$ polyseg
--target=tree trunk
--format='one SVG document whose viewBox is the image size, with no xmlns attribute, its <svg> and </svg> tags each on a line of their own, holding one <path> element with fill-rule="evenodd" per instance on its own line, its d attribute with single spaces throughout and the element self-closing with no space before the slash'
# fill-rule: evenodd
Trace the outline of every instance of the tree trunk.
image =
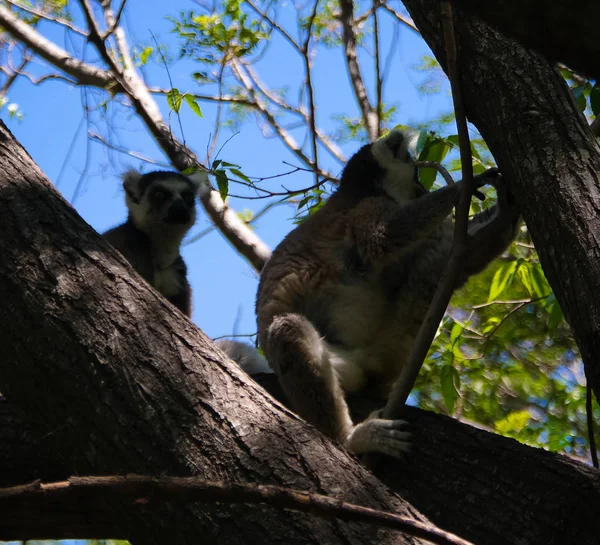
<svg viewBox="0 0 600 545">
<path fill-rule="evenodd" d="M 598 29 L 597 24 L 600 19 L 600 2 L 569 2 L 564 0 L 498 0 L 453 0 L 466 11 L 480 17 L 501 31 L 540 52 L 550 60 L 562 62 L 581 73 L 597 79 L 600 74 L 600 43 L 597 38 Z"/>
<path fill-rule="evenodd" d="M 425 520 L 423 516 L 381 483 L 348 454 L 340 450 L 303 421 L 275 402 L 220 353 L 203 333 L 136 275 L 122 257 L 95 233 L 57 193 L 3 124 L 0 128 L 0 237 L 5 242 L 0 268 L 0 340 L 5 348 L 0 373 L 0 390 L 48 440 L 48 448 L 63 459 L 72 474 L 141 474 L 181 476 L 198 475 L 210 481 L 257 482 L 316 491 L 357 504 Z M 147 517 L 138 506 L 114 502 L 115 521 L 132 540 L 148 543 L 197 543 L 201 537 L 210 543 L 414 543 L 398 533 L 257 506 L 212 505 L 176 507 L 167 505 Z"/>
<path fill-rule="evenodd" d="M 563 78 L 548 61 L 494 30 L 485 23 L 455 8 L 454 21 L 457 37 L 458 58 L 461 81 L 469 119 L 479 130 L 489 146 L 518 203 L 533 239 L 545 273 L 572 328 L 583 359 L 588 380 L 598 398 L 600 394 L 600 249 L 598 241 L 600 209 L 600 155 L 598 145 Z M 405 5 L 443 68 L 445 60 L 440 23 L 439 1 L 434 0 L 406 0 Z"/>
</svg>

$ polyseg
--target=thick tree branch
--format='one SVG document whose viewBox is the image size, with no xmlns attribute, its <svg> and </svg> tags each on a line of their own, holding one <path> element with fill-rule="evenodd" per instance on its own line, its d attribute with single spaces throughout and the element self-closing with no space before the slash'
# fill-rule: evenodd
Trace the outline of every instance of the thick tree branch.
<svg viewBox="0 0 600 545">
<path fill-rule="evenodd" d="M 524 2 L 517 0 L 452 0 L 466 11 L 479 17 L 506 34 L 517 39 L 527 46 L 537 50 L 551 60 L 563 62 L 574 69 L 595 78 L 600 77 L 600 44 L 597 38 L 600 15 L 600 2 L 569 2 L 565 0 L 531 0 Z"/>
<path fill-rule="evenodd" d="M 440 525 L 478 544 L 495 545 L 526 542 L 532 545 L 563 545 L 567 543 L 593 543 L 596 535 L 595 525 L 589 523 L 600 518 L 600 473 L 589 466 L 562 456 L 535 449 L 442 416 L 408 407 L 406 414 L 411 426 L 413 448 L 400 465 L 395 461 L 381 460 L 378 472 L 386 484 L 409 498 Z M 6 402 L 0 399 L 0 486 L 10 486 L 34 480 L 63 480 L 71 473 L 65 458 L 51 458 L 52 445 L 66 441 L 68 428 L 63 425 L 50 434 L 41 435 Z M 28 516 L 30 535 L 59 538 L 89 536 L 127 537 L 127 529 L 119 526 L 104 502 L 85 514 L 76 504 L 71 511 L 51 503 L 34 519 Z M 285 401 L 275 375 L 254 376 L 272 394 Z M 11 532 L 13 527 L 5 528 L 0 524 L 0 540 L 24 537 Z M 369 409 L 369 404 L 363 411 L 358 407 L 356 417 L 361 418 Z"/>
<path fill-rule="evenodd" d="M 379 123 L 376 110 L 371 105 L 363 78 L 358 60 L 356 38 L 354 28 L 354 2 L 351 0 L 340 0 L 340 20 L 342 24 L 342 35 L 344 43 L 346 62 L 348 67 L 350 79 L 365 125 L 369 139 L 372 142 L 378 138 L 378 127 Z"/>
</svg>

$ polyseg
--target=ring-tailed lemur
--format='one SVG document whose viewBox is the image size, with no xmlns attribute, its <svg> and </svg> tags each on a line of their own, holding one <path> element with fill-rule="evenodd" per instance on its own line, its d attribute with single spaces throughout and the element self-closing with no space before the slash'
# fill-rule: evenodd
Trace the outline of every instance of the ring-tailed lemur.
<svg viewBox="0 0 600 545">
<path fill-rule="evenodd" d="M 395 130 L 379 140 L 360 149 L 349 161 L 343 172 L 338 189 L 321 209 L 290 233 L 276 249 L 262 271 L 256 302 L 259 342 L 294 410 L 328 436 L 339 441 L 356 453 L 375 451 L 399 457 L 407 446 L 403 422 L 386 420 L 372 416 L 357 425 L 352 422 L 346 402 L 346 393 L 378 393 L 382 406 L 399 375 L 445 268 L 453 240 L 453 223 L 449 216 L 459 197 L 461 182 L 429 193 L 420 183 L 403 133 Z M 493 169 L 476 178 L 478 186 L 491 183 L 497 187 L 498 201 L 495 206 L 475 216 L 469 223 L 468 247 L 457 287 L 503 252 L 514 238 L 519 222 L 519 214 L 497 170 Z"/>
<path fill-rule="evenodd" d="M 191 289 L 187 279 L 187 267 L 180 254 L 180 246 L 184 236 L 194 224 L 196 219 L 195 198 L 200 186 L 200 179 L 194 176 L 186 177 L 176 172 L 156 171 L 144 174 L 131 170 L 124 175 L 123 182 L 129 216 L 126 222 L 104 233 L 103 237 L 124 255 L 133 267 L 144 279 L 187 316 L 191 317 Z"/>
</svg>

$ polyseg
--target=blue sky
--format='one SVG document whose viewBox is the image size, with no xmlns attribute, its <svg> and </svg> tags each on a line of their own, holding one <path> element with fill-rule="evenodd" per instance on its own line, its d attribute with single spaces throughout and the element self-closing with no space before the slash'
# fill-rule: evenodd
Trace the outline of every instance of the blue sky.
<svg viewBox="0 0 600 545">
<path fill-rule="evenodd" d="M 119 176 L 125 169 L 142 165 L 133 158 L 108 149 L 100 143 L 88 141 L 83 114 L 81 89 L 53 80 L 36 87 L 23 77 L 9 90 L 10 101 L 17 103 L 24 116 L 22 122 L 9 118 L 5 109 L 0 114 L 11 130 L 67 200 L 72 202 L 81 174 L 86 173 L 73 206 L 92 227 L 101 232 L 124 221 L 126 214 Z M 194 322 L 211 337 L 237 333 L 255 333 L 254 301 L 258 280 L 255 272 L 217 231 L 182 249 L 194 293 Z M 418 87 L 426 75 L 413 69 L 425 54 L 431 54 L 424 42 L 411 30 L 403 27 L 392 45 L 392 33 L 387 18 L 382 16 L 382 50 L 387 52 L 391 45 L 394 51 L 385 97 L 399 107 L 394 124 L 413 125 L 450 110 L 450 97 L 446 91 L 429 95 L 419 94 Z M 244 174 L 262 177 L 289 171 L 283 160 L 299 166 L 299 161 L 275 138 L 266 138 L 252 116 L 235 131 L 222 130 L 217 149 L 229 139 L 221 153 L 221 158 L 241 166 Z M 334 131 L 336 124 L 330 117 L 335 114 L 357 116 L 358 112 L 340 50 L 319 48 L 314 63 L 314 80 L 318 123 L 326 130 Z M 182 10 L 198 9 L 196 3 L 182 0 L 166 3 L 155 1 L 130 0 L 124 16 L 132 43 L 153 44 L 152 34 L 176 56 L 178 43 L 165 16 L 176 16 Z M 123 146 L 158 161 L 164 161 L 162 154 L 139 121 L 122 108 L 109 108 L 109 124 L 97 123 L 90 130 L 117 138 Z M 258 67 L 262 80 L 273 86 L 289 86 L 291 97 L 298 86 L 300 63 L 285 45 L 274 40 Z M 180 117 L 186 142 L 203 159 L 213 126 L 216 107 L 201 102 L 204 118 L 199 118 L 184 108 Z M 255 226 L 257 233 L 273 248 L 293 227 L 294 208 L 289 205 L 272 208 Z M 71 40 L 55 25 L 44 23 L 39 27 L 45 35 L 68 50 L 83 51 L 88 62 L 97 59 L 94 50 L 79 39 Z M 183 59 L 169 68 L 173 84 L 183 92 L 202 92 L 189 75 L 199 67 Z M 307 187 L 315 182 L 309 173 L 301 173 L 271 182 L 270 189 Z M 169 87 L 165 66 L 151 62 L 143 70 L 151 85 Z M 237 210 L 249 209 L 257 213 L 267 202 L 231 199 L 230 204 Z M 199 204 L 199 219 L 191 235 L 206 229 L 210 224 Z M 341 146 L 348 157 L 364 142 L 354 141 Z M 282 2 L 283 23 L 290 24 L 292 15 L 289 5 Z M 343 167 L 330 159 L 324 165 L 337 174 Z M 164 116 L 170 116 L 166 101 L 159 100 Z M 174 131 L 180 137 L 177 119 L 171 116 Z M 369 55 L 363 52 L 361 61 L 370 62 Z M 156 168 L 143 164 L 146 171 Z M 41 65 L 34 70 L 43 73 Z M 231 191 L 240 191 L 233 185 Z"/>
</svg>

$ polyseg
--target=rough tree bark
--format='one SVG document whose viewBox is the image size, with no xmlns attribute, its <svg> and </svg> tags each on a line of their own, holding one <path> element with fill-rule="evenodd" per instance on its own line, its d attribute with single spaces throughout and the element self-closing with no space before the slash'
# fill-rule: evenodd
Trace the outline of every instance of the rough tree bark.
<svg viewBox="0 0 600 545">
<path fill-rule="evenodd" d="M 454 0 L 466 11 L 475 14 L 506 34 L 515 38 L 524 44 L 539 51 L 551 60 L 563 62 L 572 68 L 591 77 L 600 77 L 600 44 L 597 38 L 600 15 L 600 2 L 574 2 L 563 0 L 497 0 Z"/>
<path fill-rule="evenodd" d="M 136 275 L 122 257 L 105 242 L 59 196 L 5 126 L 0 126 L 0 235 L 4 248 L 0 268 L 0 341 L 5 347 L 0 373 L 0 391 L 21 410 L 30 423 L 48 438 L 48 449 L 65 460 L 72 474 L 119 474 L 130 473 L 179 476 L 198 475 L 211 481 L 258 482 L 316 491 L 353 503 L 425 520 L 422 515 L 388 489 L 356 461 L 264 393 L 213 346 L 203 333 Z M 261 507 L 210 505 L 177 507 L 166 505 L 147 516 L 140 507 L 114 502 L 114 519 L 135 543 L 197 543 L 201 535 L 209 543 L 379 543 L 384 544 L 416 542 L 397 533 Z"/>
<path fill-rule="evenodd" d="M 561 545 L 568 543 L 593 543 L 597 536 L 596 526 L 591 521 L 600 520 L 600 472 L 584 464 L 565 457 L 522 445 L 515 441 L 474 428 L 443 416 L 412 409 L 407 413 L 414 433 L 412 451 L 401 465 L 390 460 L 378 467 L 378 475 L 389 486 L 400 492 L 433 521 L 476 544 L 503 545 L 510 543 Z M 29 482 L 35 479 L 46 481 L 65 478 L 71 473 L 66 460 L 48 458 L 47 437 L 41 436 L 8 402 L 0 402 L 0 487 Z M 82 511 L 75 505 L 49 503 L 44 510 L 0 514 L 0 540 L 22 539 L 52 535 L 57 538 L 78 537 L 84 535 L 127 537 L 127 531 L 114 520 L 107 505 L 99 505 L 91 512 Z M 260 381 L 268 386 L 277 381 L 271 376 Z"/>
<path fill-rule="evenodd" d="M 540 55 L 526 49 L 476 18 L 456 9 L 454 19 L 456 28 L 459 65 L 469 120 L 477 127 L 485 139 L 520 206 L 546 275 L 571 326 L 585 364 L 586 374 L 597 398 L 600 394 L 600 250 L 598 238 L 600 223 L 600 148 L 558 70 Z M 441 33 L 439 3 L 435 0 L 404 0 L 422 35 L 444 68 L 445 62 Z"/>
</svg>

